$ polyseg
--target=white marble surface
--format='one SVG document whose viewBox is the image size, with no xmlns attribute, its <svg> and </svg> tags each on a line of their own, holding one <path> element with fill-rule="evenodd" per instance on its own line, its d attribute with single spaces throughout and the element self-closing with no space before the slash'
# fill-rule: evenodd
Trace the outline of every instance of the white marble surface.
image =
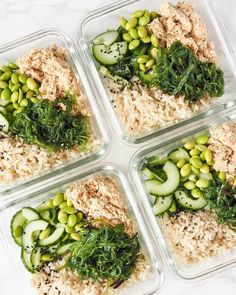
<svg viewBox="0 0 236 295">
<path fill-rule="evenodd" d="M 47 27 L 57 27 L 68 33 L 73 37 L 74 36 L 76 27 L 78 20 L 81 16 L 97 7 L 113 2 L 112 0 L 33 0 L 0 0 L 0 45 L 13 40 L 25 34 Z M 181 295 L 185 294 L 192 295 L 210 294 L 219 295 L 225 294 L 230 295 L 235 292 L 236 284 L 236 269 L 231 269 L 209 279 L 196 283 L 186 283 L 179 280 L 167 269 L 167 274 L 163 289 L 161 294 L 166 295 Z M 236 35 L 234 39 L 234 33 L 236 33 L 236 23 L 235 19 L 236 5 L 234 0 L 214 0 L 217 10 L 218 15 L 224 19 L 224 23 L 233 44 L 236 46 Z M 136 149 L 125 147 L 113 137 L 112 151 L 105 160 L 110 161 L 114 161 L 126 168 L 131 155 Z M 5 254 L 0 251 L 0 295 L 23 295 L 23 292 L 18 290 L 17 286 L 11 288 L 9 292 L 7 277 Z M 119 151 L 125 150 L 125 155 Z M 116 155 L 123 155 L 119 157 Z"/>
</svg>

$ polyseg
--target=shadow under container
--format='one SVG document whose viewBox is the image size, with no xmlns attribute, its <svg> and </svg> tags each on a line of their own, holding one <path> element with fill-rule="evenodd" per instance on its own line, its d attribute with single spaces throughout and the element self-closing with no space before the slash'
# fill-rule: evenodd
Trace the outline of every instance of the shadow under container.
<svg viewBox="0 0 236 295">
<path fill-rule="evenodd" d="M 224 72 L 225 78 L 225 94 L 220 98 L 214 99 L 213 103 L 210 107 L 206 108 L 200 113 L 191 118 L 153 130 L 152 132 L 135 136 L 126 132 L 124 127 L 114 109 L 110 101 L 109 94 L 102 77 L 98 70 L 98 66 L 91 52 L 91 42 L 94 38 L 107 29 L 117 29 L 120 25 L 119 20 L 121 16 L 129 18 L 132 12 L 139 9 L 158 10 L 162 4 L 167 1 L 161 0 L 134 0 L 128 1 L 121 1 L 105 6 L 86 15 L 79 23 L 76 35 L 76 40 L 78 45 L 84 51 L 84 60 L 88 70 L 91 74 L 92 79 L 100 95 L 103 105 L 114 131 L 118 135 L 120 139 L 127 143 L 134 144 L 140 144 L 152 140 L 158 136 L 159 137 L 168 132 L 192 122 L 195 122 L 203 117 L 207 117 L 210 113 L 216 113 L 229 107 L 236 102 L 233 93 L 233 88 L 235 84 L 236 71 L 231 54 L 232 52 L 231 45 L 224 37 L 221 25 L 214 12 L 214 8 L 210 0 L 200 1 L 194 0 L 185 2 L 192 4 L 206 25 L 209 35 L 209 40 L 212 40 L 216 46 L 216 51 L 219 57 L 221 67 Z M 169 1 L 174 5 L 179 1 Z"/>
<path fill-rule="evenodd" d="M 55 29 L 45 29 L 26 36 L 0 47 L 0 66 L 5 65 L 9 61 L 13 61 L 35 49 L 48 47 L 54 44 L 59 47 L 63 47 L 68 53 L 68 60 L 72 70 L 80 84 L 81 90 L 86 98 L 86 103 L 91 114 L 90 120 L 92 132 L 95 136 L 95 140 L 99 143 L 93 150 L 86 152 L 81 156 L 67 162 L 62 163 L 47 171 L 24 180 L 14 181 L 6 185 L 0 184 L 0 194 L 1 200 L 14 196 L 14 192 L 18 194 L 19 190 L 28 190 L 30 186 L 40 186 L 40 182 L 43 181 L 59 177 L 62 173 L 66 173 L 72 169 L 75 168 L 88 165 L 100 158 L 107 152 L 109 145 L 108 136 L 106 128 L 106 123 L 102 118 L 100 114 L 100 109 L 96 102 L 95 98 L 97 94 L 91 87 L 84 71 L 80 57 L 80 53 L 76 48 L 74 44 L 67 35 L 62 32 Z"/>
<path fill-rule="evenodd" d="M 5 264 L 5 273 L 7 280 L 6 289 L 8 294 L 14 294 L 11 288 L 14 290 L 16 284 L 17 288 L 19 294 L 31 295 L 35 293 L 30 283 L 30 275 L 24 267 L 20 257 L 20 247 L 16 245 L 11 235 L 10 228 L 10 224 L 12 216 L 23 207 L 29 206 L 34 207 L 47 200 L 52 197 L 57 191 L 63 191 L 74 182 L 80 183 L 97 176 L 102 176 L 110 178 L 116 183 L 121 193 L 124 203 L 128 209 L 128 215 L 133 219 L 139 235 L 139 240 L 142 248 L 150 264 L 150 272 L 145 280 L 132 284 L 130 288 L 122 290 L 121 295 L 133 295 L 138 294 L 146 295 L 159 293 L 161 287 L 163 282 L 163 268 L 161 258 L 159 252 L 152 244 L 153 238 L 145 224 L 145 221 L 137 206 L 133 192 L 126 174 L 118 167 L 111 164 L 105 164 L 101 165 L 97 165 L 92 169 L 88 170 L 84 170 L 80 173 L 75 171 L 71 174 L 56 182 L 52 185 L 42 185 L 41 190 L 28 194 L 21 194 L 18 198 L 7 203 L 0 208 L 0 249 L 5 255 L 7 261 Z M 5 289 L 3 287 L 3 294 Z"/>
<path fill-rule="evenodd" d="M 157 247 L 161 247 L 162 250 L 169 265 L 172 270 L 179 278 L 190 281 L 203 279 L 211 276 L 219 272 L 230 268 L 236 265 L 236 247 L 230 249 L 222 254 L 223 255 L 214 256 L 207 260 L 190 266 L 181 263 L 176 259 L 171 251 L 165 238 L 158 219 L 153 212 L 152 207 L 152 201 L 150 196 L 145 187 L 144 181 L 141 171 L 146 160 L 148 158 L 155 155 L 167 155 L 167 154 L 180 146 L 183 146 L 186 141 L 196 138 L 196 136 L 205 135 L 209 135 L 209 129 L 214 126 L 219 126 L 225 123 L 236 122 L 236 110 L 234 107 L 232 110 L 224 112 L 223 114 L 213 115 L 201 120 L 197 124 L 180 129 L 177 130 L 168 136 L 168 138 L 163 141 L 157 141 L 148 147 L 140 149 L 133 157 L 131 160 L 129 168 L 132 180 L 135 185 L 135 189 L 138 200 L 137 201 L 143 215 L 151 227 L 156 238 Z"/>
</svg>

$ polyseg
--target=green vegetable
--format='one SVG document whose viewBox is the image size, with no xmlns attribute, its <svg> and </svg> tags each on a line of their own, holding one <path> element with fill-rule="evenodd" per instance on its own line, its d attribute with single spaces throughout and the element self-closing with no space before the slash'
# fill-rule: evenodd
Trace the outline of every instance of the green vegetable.
<svg viewBox="0 0 236 295">
<path fill-rule="evenodd" d="M 188 100 L 191 102 L 195 102 L 202 98 L 206 93 L 211 97 L 219 97 L 223 95 L 224 91 L 224 79 L 222 70 L 213 63 L 209 62 L 202 62 L 198 60 L 191 49 L 177 41 L 172 44 L 169 48 L 158 48 L 157 52 L 156 65 L 153 77 L 152 84 L 164 92 L 170 95 L 179 96 L 183 95 Z"/>
<path fill-rule="evenodd" d="M 113 227 L 106 225 L 100 228 L 94 228 L 85 231 L 80 234 L 80 239 L 71 246 L 72 254 L 68 261 L 67 265 L 70 269 L 74 270 L 81 279 L 92 279 L 95 283 L 100 279 L 106 279 L 110 281 L 113 287 L 119 285 L 130 277 L 133 272 L 140 249 L 140 245 L 136 234 L 131 237 L 127 234 L 126 234 L 121 226 Z"/>
<path fill-rule="evenodd" d="M 63 148 L 72 148 L 74 145 L 85 146 L 88 136 L 87 131 L 87 117 L 80 115 L 76 117 L 71 113 L 73 104 L 72 99 L 63 99 L 53 102 L 47 100 L 43 100 L 37 103 L 32 103 L 30 100 L 28 104 L 17 116 L 11 127 L 11 131 L 18 136 L 23 138 L 25 142 L 38 144 L 40 146 L 53 150 Z M 66 112 L 58 108 L 58 103 L 63 103 L 66 107 Z"/>
</svg>

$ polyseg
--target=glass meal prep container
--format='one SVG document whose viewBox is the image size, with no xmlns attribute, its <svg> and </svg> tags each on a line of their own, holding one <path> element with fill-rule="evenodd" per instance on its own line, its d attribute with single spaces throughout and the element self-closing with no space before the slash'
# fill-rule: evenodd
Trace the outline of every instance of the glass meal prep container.
<svg viewBox="0 0 236 295">
<path fill-rule="evenodd" d="M 225 94 L 220 98 L 215 99 L 211 107 L 206 109 L 192 118 L 181 121 L 177 123 L 160 128 L 148 134 L 144 134 L 140 136 L 132 136 L 125 131 L 110 101 L 108 92 L 103 82 L 102 76 L 97 69 L 97 64 L 91 53 L 91 40 L 106 30 L 119 28 L 119 20 L 121 16 L 130 17 L 131 13 L 139 9 L 158 10 L 161 4 L 167 1 L 148 0 L 135 0 L 117 2 L 111 5 L 108 5 L 93 12 L 84 17 L 79 23 L 78 29 L 76 35 L 78 45 L 83 49 L 85 59 L 87 66 L 87 71 L 90 71 L 93 79 L 100 94 L 104 107 L 114 129 L 121 139 L 128 143 L 137 144 L 145 142 L 172 130 L 180 127 L 188 123 L 195 122 L 201 118 L 207 116 L 211 113 L 215 113 L 231 106 L 230 102 L 235 103 L 233 93 L 233 89 L 235 82 L 235 69 L 230 51 L 231 47 L 229 43 L 224 39 L 224 35 L 222 34 L 220 25 L 217 20 L 209 0 L 203 1 L 185 1 L 191 3 L 206 25 L 209 35 L 208 40 L 212 40 L 216 46 L 216 51 L 219 57 L 221 67 L 224 73 L 225 83 Z M 168 1 L 173 4 L 179 1 Z"/>
<path fill-rule="evenodd" d="M 105 125 L 105 121 L 101 118 L 100 111 L 95 98 L 97 94 L 91 87 L 84 72 L 80 57 L 80 52 L 78 52 L 73 43 L 66 34 L 55 29 L 45 29 L 26 36 L 0 47 L 0 66 L 7 64 L 8 61 L 14 61 L 18 58 L 28 53 L 32 50 L 38 48 L 44 48 L 54 44 L 67 50 L 69 58 L 69 63 L 75 75 L 80 83 L 81 89 L 87 99 L 86 104 L 87 104 L 91 114 L 90 120 L 93 134 L 94 134 L 98 142 L 97 146 L 93 150 L 86 152 L 80 157 L 60 164 L 49 171 L 25 180 L 11 183 L 8 185 L 2 185 L 0 182 L 0 194 L 3 196 L 2 199 L 6 196 L 22 189 L 26 189 L 31 185 L 35 185 L 40 181 L 48 179 L 51 177 L 58 177 L 58 175 L 67 171 L 75 167 L 79 167 L 83 165 L 86 165 L 94 161 L 104 155 L 108 148 L 108 137 Z"/>
<path fill-rule="evenodd" d="M 42 185 L 40 191 L 33 190 L 28 194 L 19 195 L 16 199 L 6 202 L 0 209 L 0 248 L 5 254 L 7 261 L 4 267 L 6 268 L 5 272 L 7 279 L 7 285 L 3 285 L 2 291 L 6 290 L 6 294 L 16 294 L 9 290 L 14 289 L 14 285 L 19 284 L 18 291 L 19 294 L 36 294 L 30 284 L 30 275 L 24 267 L 20 257 L 20 247 L 16 245 L 11 235 L 10 224 L 12 216 L 23 207 L 30 206 L 35 207 L 53 196 L 57 191 L 65 191 L 68 186 L 74 182 L 82 182 L 91 177 L 102 176 L 112 178 L 118 186 L 123 197 L 123 200 L 128 209 L 128 214 L 134 221 L 140 236 L 139 239 L 143 250 L 150 264 L 150 273 L 144 281 L 131 284 L 130 288 L 124 289 L 121 294 L 157 294 L 162 286 L 163 278 L 163 273 L 162 262 L 158 250 L 153 247 L 152 240 L 152 235 L 147 229 L 145 225 L 145 221 L 140 213 L 127 177 L 120 168 L 111 164 L 95 165 L 92 169 L 85 169 L 81 174 L 78 170 L 52 184 L 46 185 Z"/>
<path fill-rule="evenodd" d="M 212 257 L 208 260 L 191 265 L 182 264 L 177 261 L 171 251 L 165 238 L 160 225 L 158 219 L 153 212 L 152 207 L 152 201 L 148 192 L 147 192 L 141 172 L 145 160 L 151 156 L 158 155 L 166 155 L 171 151 L 175 150 L 178 146 L 183 146 L 184 142 L 197 137 L 195 136 L 205 135 L 209 134 L 209 129 L 214 126 L 218 126 L 224 123 L 236 121 L 236 109 L 233 108 L 229 110 L 222 113 L 223 114 L 212 115 L 207 118 L 203 119 L 196 124 L 185 128 L 179 129 L 166 136 L 165 141 L 157 141 L 148 147 L 140 149 L 132 158 L 130 164 L 130 172 L 138 198 L 138 203 L 145 218 L 152 228 L 155 236 L 156 236 L 156 242 L 162 249 L 169 265 L 175 274 L 182 279 L 187 280 L 194 280 L 206 278 L 236 265 L 236 247 L 232 248 L 217 256 Z"/>
</svg>

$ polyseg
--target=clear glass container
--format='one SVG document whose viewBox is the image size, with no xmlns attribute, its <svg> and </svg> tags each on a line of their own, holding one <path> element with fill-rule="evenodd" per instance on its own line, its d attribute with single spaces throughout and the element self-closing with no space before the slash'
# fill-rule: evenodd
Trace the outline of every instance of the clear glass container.
<svg viewBox="0 0 236 295">
<path fill-rule="evenodd" d="M 183 143 L 197 135 L 208 134 L 211 127 L 220 125 L 226 122 L 236 121 L 236 109 L 232 108 L 231 110 L 223 112 L 222 114 L 212 115 L 207 118 L 200 120 L 197 124 L 180 129 L 175 132 L 169 133 L 164 140 L 158 140 L 147 148 L 148 147 L 140 149 L 132 158 L 130 164 L 130 172 L 132 180 L 134 184 L 135 190 L 138 197 L 137 201 L 145 218 L 152 228 L 155 236 L 157 245 L 162 248 L 167 261 L 172 270 L 181 278 L 187 280 L 193 280 L 205 278 L 236 265 L 236 247 L 229 250 L 218 256 L 215 256 L 201 263 L 190 266 L 178 263 L 171 252 L 165 239 L 158 221 L 158 219 L 154 214 L 152 210 L 152 205 L 145 187 L 141 173 L 141 170 L 146 158 L 155 155 L 165 155 L 180 146 L 183 146 Z"/>
<path fill-rule="evenodd" d="M 163 268 L 161 258 L 158 250 L 152 244 L 153 239 L 152 234 L 148 229 L 136 203 L 134 195 L 127 177 L 120 168 L 111 164 L 104 164 L 88 169 L 84 169 L 81 173 L 77 170 L 58 180 L 53 183 L 43 184 L 38 191 L 34 190 L 27 194 L 25 193 L 21 194 L 16 198 L 6 203 L 0 207 L 0 250 L 5 253 L 6 261 L 4 265 L 7 281 L 6 285 L 1 286 L 1 292 L 4 294 L 16 294 L 12 291 L 16 289 L 16 285 L 19 294 L 31 295 L 36 293 L 30 283 L 30 275 L 22 264 L 20 256 L 20 247 L 16 245 L 11 236 L 10 227 L 10 222 L 13 214 L 25 206 L 30 206 L 34 207 L 51 197 L 58 191 L 64 191 L 68 186 L 74 182 L 82 182 L 89 178 L 99 176 L 105 176 L 113 179 L 120 189 L 124 202 L 127 206 L 129 216 L 134 220 L 139 236 L 141 246 L 150 264 L 150 272 L 145 281 L 135 283 L 129 288 L 125 289 L 120 293 L 125 295 L 140 294 L 145 295 L 159 293 L 163 280 Z"/>
<path fill-rule="evenodd" d="M 100 108 L 96 102 L 96 98 L 97 94 L 91 86 L 84 71 L 80 57 L 80 53 L 76 48 L 74 44 L 67 35 L 55 29 L 46 29 L 26 36 L 0 47 L 0 67 L 10 61 L 14 61 L 21 56 L 28 53 L 32 50 L 38 48 L 43 48 L 55 44 L 60 47 L 65 48 L 68 52 L 69 62 L 75 75 L 80 82 L 81 88 L 87 99 L 86 101 L 91 113 L 91 121 L 92 131 L 98 140 L 98 144 L 94 150 L 85 153 L 79 157 L 55 167 L 52 169 L 34 177 L 25 180 L 12 183 L 8 185 L 0 185 L 0 189 L 1 201 L 5 198 L 24 189 L 29 189 L 30 186 L 37 185 L 38 182 L 48 179 L 52 177 L 57 177 L 61 174 L 66 172 L 71 169 L 77 167 L 90 164 L 105 154 L 108 149 L 109 143 L 105 120 L 101 117 Z"/>
<path fill-rule="evenodd" d="M 91 40 L 98 35 L 108 29 L 115 29 L 119 27 L 119 20 L 120 16 L 129 17 L 132 12 L 138 9 L 158 10 L 159 6 L 167 1 L 164 0 L 133 0 L 129 1 L 125 0 L 114 3 L 101 8 L 89 14 L 79 21 L 76 37 L 77 44 L 82 48 L 87 69 L 91 74 L 93 80 L 99 92 L 105 110 L 109 118 L 114 131 L 123 141 L 133 144 L 137 144 L 146 142 L 182 126 L 195 122 L 203 117 L 207 117 L 210 113 L 216 113 L 229 107 L 236 102 L 233 92 L 235 81 L 236 71 L 231 54 L 231 46 L 229 42 L 225 40 L 221 30 L 221 26 L 218 22 L 211 5 L 208 0 L 202 1 L 198 1 L 194 0 L 185 2 L 192 3 L 208 29 L 209 37 L 208 39 L 214 41 L 216 47 L 216 51 L 219 57 L 221 67 L 224 72 L 225 78 L 225 94 L 220 98 L 214 100 L 210 108 L 207 108 L 200 113 L 193 117 L 165 127 L 160 128 L 148 134 L 144 134 L 140 136 L 132 136 L 125 131 L 110 102 L 108 92 L 103 82 L 102 77 L 97 69 L 97 65 L 91 53 Z M 169 1 L 174 4 L 179 1 Z"/>
</svg>

